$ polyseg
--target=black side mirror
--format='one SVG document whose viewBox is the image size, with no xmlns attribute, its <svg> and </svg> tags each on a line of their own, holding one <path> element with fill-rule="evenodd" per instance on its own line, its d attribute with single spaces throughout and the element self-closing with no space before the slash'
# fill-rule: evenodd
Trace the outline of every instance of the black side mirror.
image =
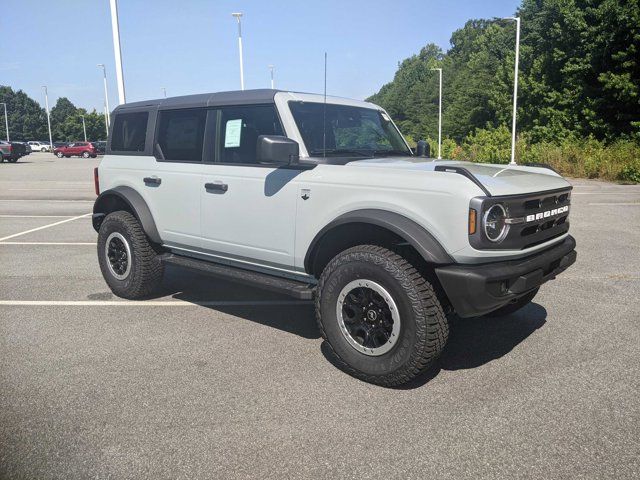
<svg viewBox="0 0 640 480">
<path fill-rule="evenodd" d="M 299 146 L 297 142 L 284 136 L 268 135 L 259 135 L 257 143 L 257 162 L 265 164 L 290 165 L 298 163 L 299 159 Z"/>
<path fill-rule="evenodd" d="M 430 148 L 428 143 L 424 140 L 419 140 L 417 143 L 416 154 L 417 156 L 422 157 L 429 157 L 430 155 Z"/>
</svg>

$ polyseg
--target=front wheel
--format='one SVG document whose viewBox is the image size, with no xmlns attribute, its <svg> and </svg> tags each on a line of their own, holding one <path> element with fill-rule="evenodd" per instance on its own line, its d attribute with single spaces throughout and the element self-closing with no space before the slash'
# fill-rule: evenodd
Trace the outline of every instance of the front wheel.
<svg viewBox="0 0 640 480">
<path fill-rule="evenodd" d="M 82 153 L 82 157 L 86 159 L 90 157 L 90 153 L 86 151 Z"/>
<path fill-rule="evenodd" d="M 137 219 L 131 213 L 124 211 L 117 211 L 106 216 L 99 229 L 97 248 L 99 263 L 103 276 L 113 293 L 120 297 L 130 299 L 137 299 L 147 297 L 157 292 L 161 286 L 164 271 L 164 267 L 159 258 L 158 251 L 150 242 Z"/>
<path fill-rule="evenodd" d="M 64 156 L 65 155 L 61 152 L 57 152 L 56 155 L 59 158 L 63 158 Z"/>
<path fill-rule="evenodd" d="M 39 151 L 44 152 L 45 152 L 48 150 L 44 147 Z"/>
<path fill-rule="evenodd" d="M 319 281 L 316 299 L 316 315 L 321 332 L 343 369 L 352 375 L 365 381 L 389 387 L 398 386 L 410 381 L 433 365 L 445 346 L 448 336 L 448 322 L 431 284 L 403 257 L 383 247 L 364 245 L 351 248 L 337 255 L 324 270 Z"/>
</svg>

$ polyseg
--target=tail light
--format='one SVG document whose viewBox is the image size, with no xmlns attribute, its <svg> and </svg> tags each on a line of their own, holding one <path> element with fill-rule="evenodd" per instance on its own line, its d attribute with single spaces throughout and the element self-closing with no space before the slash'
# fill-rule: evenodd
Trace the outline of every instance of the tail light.
<svg viewBox="0 0 640 480">
<path fill-rule="evenodd" d="M 95 167 L 94 170 L 94 184 L 96 196 L 100 194 L 99 182 L 99 178 L 98 167 Z"/>
<path fill-rule="evenodd" d="M 8 151 L 11 152 L 12 152 L 13 148 L 14 147 L 10 144 L 9 146 L 8 144 Z"/>
</svg>

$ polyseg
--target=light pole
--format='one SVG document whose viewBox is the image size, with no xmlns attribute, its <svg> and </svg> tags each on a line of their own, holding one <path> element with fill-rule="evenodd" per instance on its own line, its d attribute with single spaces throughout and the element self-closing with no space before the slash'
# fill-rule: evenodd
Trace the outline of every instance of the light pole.
<svg viewBox="0 0 640 480">
<path fill-rule="evenodd" d="M 112 25 L 112 31 L 114 48 L 116 73 L 118 89 L 118 95 L 120 104 L 126 104 L 126 99 L 124 81 L 122 63 L 122 58 L 120 40 L 118 15 L 117 6 L 117 0 L 110 0 L 110 5 Z"/>
<path fill-rule="evenodd" d="M 87 141 L 86 126 L 85 121 L 85 117 L 84 115 L 80 115 L 82 119 L 83 129 L 84 135 L 84 139 L 85 143 Z"/>
<path fill-rule="evenodd" d="M 507 17 L 502 20 L 514 20 L 516 23 L 516 38 L 515 61 L 514 84 L 513 102 L 512 125 L 512 135 L 511 154 L 510 165 L 516 165 L 515 156 L 516 130 L 517 99 L 518 79 L 519 54 L 520 32 L 520 17 Z"/>
<path fill-rule="evenodd" d="M 241 18 L 243 14 L 239 12 L 231 14 L 237 19 L 238 27 L 238 40 L 239 52 L 240 74 L 240 78 L 241 90 L 244 90 L 244 86 L 243 63 L 243 50 L 242 45 L 241 22 Z"/>
<path fill-rule="evenodd" d="M 166 94 L 166 89 L 167 88 L 163 87 L 160 89 L 164 92 L 163 93 L 165 99 L 167 95 Z"/>
<path fill-rule="evenodd" d="M 430 69 L 439 72 L 439 104 L 438 127 L 438 159 L 441 159 L 441 141 L 442 137 L 441 132 L 442 134 L 442 68 L 434 68 Z"/>
<path fill-rule="evenodd" d="M 104 111 L 105 124 L 106 132 L 106 137 L 104 138 L 108 139 L 109 133 L 109 128 L 108 117 L 109 119 L 108 110 L 106 106 L 107 105 L 103 105 Z"/>
<path fill-rule="evenodd" d="M 49 135 L 50 141 L 50 150 L 53 151 L 53 147 L 52 136 L 51 127 L 50 116 L 48 100 L 48 93 L 47 86 L 43 84 L 42 88 L 44 89 L 45 97 L 45 102 L 47 118 Z"/>
<path fill-rule="evenodd" d="M 6 130 L 6 137 L 8 143 L 10 141 L 9 130 L 8 122 L 7 109 L 6 103 L 1 103 L 4 107 L 5 122 Z"/>
<path fill-rule="evenodd" d="M 110 123 L 109 103 L 108 98 L 107 82 L 105 65 L 103 64 L 98 64 L 97 66 L 102 68 L 103 72 L 104 93 L 105 97 L 106 116 L 107 128 L 107 130 Z"/>
<path fill-rule="evenodd" d="M 271 89 L 274 89 L 274 65 L 269 65 L 271 80 Z"/>
</svg>

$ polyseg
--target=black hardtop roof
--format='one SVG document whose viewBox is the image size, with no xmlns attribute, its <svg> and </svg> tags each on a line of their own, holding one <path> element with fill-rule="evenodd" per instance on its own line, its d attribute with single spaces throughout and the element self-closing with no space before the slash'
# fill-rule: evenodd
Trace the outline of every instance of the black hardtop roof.
<svg viewBox="0 0 640 480">
<path fill-rule="evenodd" d="M 268 89 L 253 89 L 255 90 L 233 91 L 198 94 L 134 102 L 115 107 L 114 112 L 123 110 L 151 108 L 188 108 L 230 105 L 264 104 L 273 103 L 275 94 L 282 90 Z"/>
</svg>

